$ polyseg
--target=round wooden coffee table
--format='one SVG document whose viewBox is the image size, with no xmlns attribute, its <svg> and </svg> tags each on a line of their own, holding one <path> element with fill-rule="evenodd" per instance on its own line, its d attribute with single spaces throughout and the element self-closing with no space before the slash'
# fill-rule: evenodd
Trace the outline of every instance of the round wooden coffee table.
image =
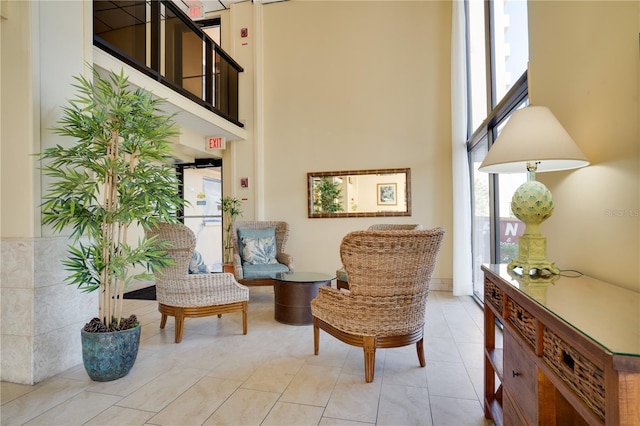
<svg viewBox="0 0 640 426">
<path fill-rule="evenodd" d="M 276 274 L 274 281 L 274 290 L 275 310 L 274 317 L 276 321 L 291 325 L 308 325 L 313 323 L 313 318 L 311 312 L 310 302 L 318 295 L 318 287 L 331 284 L 331 280 L 336 277 L 329 274 L 312 272 L 288 272 Z"/>
</svg>

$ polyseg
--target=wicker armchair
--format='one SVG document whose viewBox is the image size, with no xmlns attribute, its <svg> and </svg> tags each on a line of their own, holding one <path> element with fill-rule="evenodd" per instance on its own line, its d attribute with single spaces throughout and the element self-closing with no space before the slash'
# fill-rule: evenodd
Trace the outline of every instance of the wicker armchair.
<svg viewBox="0 0 640 426">
<path fill-rule="evenodd" d="M 372 382 L 374 377 L 376 348 L 388 348 L 404 346 L 415 343 L 420 366 L 425 367 L 423 338 L 426 304 L 431 277 L 444 234 L 442 227 L 429 230 L 407 231 L 355 231 L 344 237 L 340 249 L 341 259 L 349 276 L 350 290 L 346 291 L 327 287 L 321 287 L 316 298 L 311 303 L 314 333 L 314 355 L 319 353 L 319 330 L 321 329 L 345 343 L 364 348 L 365 382 Z"/>
<path fill-rule="evenodd" d="M 235 278 L 241 283 L 250 286 L 273 285 L 273 279 L 277 273 L 290 271 L 293 272 L 294 268 L 293 257 L 284 252 L 289 233 L 289 226 L 287 222 L 279 221 L 234 221 L 230 234 L 233 249 L 234 267 Z M 240 234 L 255 236 L 259 236 L 263 233 L 275 229 L 275 242 L 276 246 L 275 255 L 275 259 L 278 263 L 262 264 L 249 264 L 244 261 L 242 256 L 243 250 L 243 245 Z"/>
<path fill-rule="evenodd" d="M 194 234 L 189 228 L 181 224 L 173 224 L 162 223 L 146 233 L 148 237 L 156 236 L 160 239 L 172 242 L 174 247 L 167 249 L 169 256 L 174 259 L 175 265 L 166 268 L 156 274 L 156 292 L 159 310 L 162 314 L 160 328 L 165 328 L 168 315 L 175 317 L 175 342 L 180 343 L 182 339 L 185 317 L 202 317 L 237 312 L 242 312 L 243 334 L 247 334 L 247 310 L 249 295 L 249 289 L 235 281 L 233 274 L 224 273 L 189 274 L 188 269 L 194 253 L 196 242 Z"/>
<path fill-rule="evenodd" d="M 372 231 L 379 230 L 377 231 L 388 230 L 419 230 L 423 229 L 422 225 L 418 224 L 373 224 L 367 229 Z M 336 271 L 336 280 L 337 286 L 340 290 L 342 288 L 347 289 L 349 288 L 348 279 L 345 269 L 342 267 Z"/>
</svg>

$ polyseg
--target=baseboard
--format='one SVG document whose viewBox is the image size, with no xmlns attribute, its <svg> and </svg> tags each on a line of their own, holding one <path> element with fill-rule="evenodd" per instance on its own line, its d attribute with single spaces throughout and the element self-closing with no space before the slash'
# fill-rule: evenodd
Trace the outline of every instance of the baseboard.
<svg viewBox="0 0 640 426">
<path fill-rule="evenodd" d="M 432 278 L 430 285 L 430 290 L 439 291 L 444 291 L 453 292 L 453 280 L 449 278 Z"/>
</svg>

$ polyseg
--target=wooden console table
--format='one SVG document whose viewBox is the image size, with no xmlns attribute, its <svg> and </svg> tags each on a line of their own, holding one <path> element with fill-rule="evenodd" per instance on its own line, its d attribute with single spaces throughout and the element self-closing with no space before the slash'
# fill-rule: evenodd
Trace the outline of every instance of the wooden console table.
<svg viewBox="0 0 640 426">
<path fill-rule="evenodd" d="M 499 425 L 640 425 L 640 294 L 584 276 L 576 278 L 556 276 L 547 279 L 528 277 L 522 278 L 508 272 L 505 265 L 483 265 L 484 277 L 485 345 L 485 416 Z M 502 349 L 496 343 L 496 319 L 503 325 Z"/>
</svg>

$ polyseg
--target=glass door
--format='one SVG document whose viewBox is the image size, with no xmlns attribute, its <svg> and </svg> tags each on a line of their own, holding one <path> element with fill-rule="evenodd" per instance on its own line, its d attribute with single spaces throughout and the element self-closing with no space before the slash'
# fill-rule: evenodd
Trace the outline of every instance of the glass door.
<svg viewBox="0 0 640 426">
<path fill-rule="evenodd" d="M 182 165 L 183 189 L 183 197 L 190 204 L 184 208 L 184 224 L 192 230 L 196 237 L 196 258 L 192 268 L 196 268 L 201 272 L 222 272 L 222 216 L 219 205 L 222 194 L 222 172 L 220 164 L 199 166 Z"/>
</svg>

